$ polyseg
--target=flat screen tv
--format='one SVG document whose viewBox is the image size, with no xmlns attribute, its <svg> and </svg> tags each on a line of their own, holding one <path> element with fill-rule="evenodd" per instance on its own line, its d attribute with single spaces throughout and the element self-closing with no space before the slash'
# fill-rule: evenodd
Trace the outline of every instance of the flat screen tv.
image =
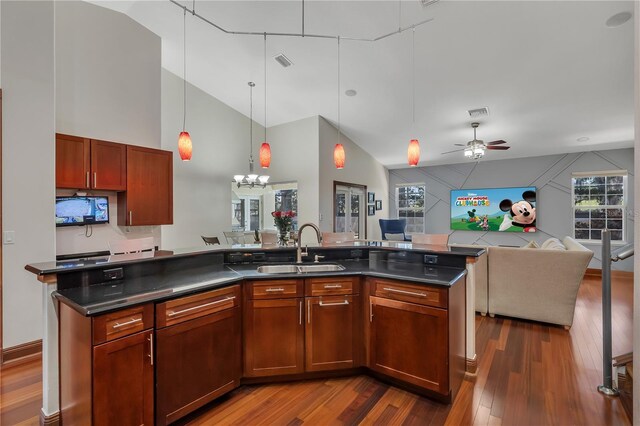
<svg viewBox="0 0 640 426">
<path fill-rule="evenodd" d="M 109 223 L 109 208 L 108 197 L 104 196 L 73 196 L 71 197 L 56 197 L 56 226 L 76 226 Z"/>
<path fill-rule="evenodd" d="M 536 232 L 536 187 L 511 187 L 509 188 L 477 189 L 451 190 L 451 215 L 450 230 L 509 232 Z"/>
</svg>

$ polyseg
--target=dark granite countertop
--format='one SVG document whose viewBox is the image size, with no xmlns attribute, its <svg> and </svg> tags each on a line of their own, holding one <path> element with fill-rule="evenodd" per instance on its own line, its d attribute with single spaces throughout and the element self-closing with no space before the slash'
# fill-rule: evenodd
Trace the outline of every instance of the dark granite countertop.
<svg viewBox="0 0 640 426">
<path fill-rule="evenodd" d="M 156 302 L 226 286 L 247 279 L 258 279 L 301 278 L 322 276 L 361 275 L 397 279 L 432 285 L 451 286 L 466 274 L 466 269 L 410 263 L 362 260 L 338 261 L 346 270 L 335 272 L 292 274 L 265 274 L 256 272 L 258 264 L 219 265 L 202 266 L 178 271 L 173 271 L 162 274 L 128 278 L 119 281 L 65 289 L 54 292 L 53 296 L 86 316 L 96 315 L 143 303 Z"/>
<path fill-rule="evenodd" d="M 280 247 L 272 245 L 250 244 L 240 245 L 221 245 L 172 250 L 161 250 L 154 253 L 148 252 L 122 255 L 104 256 L 27 264 L 25 269 L 37 275 L 57 274 L 138 263 L 190 257 L 215 253 L 246 252 L 264 252 L 293 251 L 296 247 Z M 309 248 L 321 251 L 326 250 L 349 249 L 404 251 L 423 253 L 454 255 L 468 257 L 476 257 L 484 254 L 484 249 L 480 248 L 445 245 L 430 245 L 414 244 L 410 242 L 390 241 L 357 241 L 346 243 L 317 243 L 305 245 Z"/>
</svg>

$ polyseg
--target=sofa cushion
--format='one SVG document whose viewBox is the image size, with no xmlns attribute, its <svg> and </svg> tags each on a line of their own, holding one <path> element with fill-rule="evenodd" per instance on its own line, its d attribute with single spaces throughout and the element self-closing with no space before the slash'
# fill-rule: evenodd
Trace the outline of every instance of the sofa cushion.
<svg viewBox="0 0 640 426">
<path fill-rule="evenodd" d="M 521 247 L 524 248 L 541 248 L 535 240 L 531 240 L 525 245 Z"/>
<path fill-rule="evenodd" d="M 554 237 L 547 239 L 540 247 L 541 249 L 552 250 L 566 250 L 566 247 L 562 244 L 558 238 L 552 238 Z"/>
<path fill-rule="evenodd" d="M 385 235 L 387 240 L 394 241 L 404 241 L 404 234 L 394 233 L 386 233 Z"/>
</svg>

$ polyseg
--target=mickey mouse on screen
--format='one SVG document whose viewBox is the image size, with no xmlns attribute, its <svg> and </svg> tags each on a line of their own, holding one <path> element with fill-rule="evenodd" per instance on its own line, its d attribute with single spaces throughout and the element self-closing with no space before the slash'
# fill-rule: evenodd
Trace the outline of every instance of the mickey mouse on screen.
<svg viewBox="0 0 640 426">
<path fill-rule="evenodd" d="M 536 210 L 533 203 L 536 201 L 536 192 L 528 190 L 523 193 L 522 200 L 514 203 L 511 200 L 507 199 L 501 201 L 499 206 L 502 211 L 507 212 L 504 216 L 503 221 L 499 227 L 499 231 L 505 231 L 511 227 L 514 226 L 523 228 L 523 232 L 536 232 Z"/>
</svg>

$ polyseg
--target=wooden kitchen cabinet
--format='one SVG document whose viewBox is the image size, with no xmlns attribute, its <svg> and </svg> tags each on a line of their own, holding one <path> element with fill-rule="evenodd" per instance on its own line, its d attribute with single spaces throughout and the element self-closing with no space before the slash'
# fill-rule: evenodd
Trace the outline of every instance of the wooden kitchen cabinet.
<svg viewBox="0 0 640 426">
<path fill-rule="evenodd" d="M 124 425 L 154 425 L 154 382 L 153 359 L 153 330 L 149 330 L 93 347 L 93 422 L 94 426 L 119 424 Z"/>
<path fill-rule="evenodd" d="M 56 188 L 81 189 L 109 190 L 122 191 L 126 190 L 126 145 L 110 142 L 96 140 L 68 135 L 56 134 Z"/>
<path fill-rule="evenodd" d="M 368 306 L 369 362 L 370 369 L 387 377 L 424 389 L 445 402 L 449 402 L 458 390 L 465 373 L 465 317 L 466 283 L 463 277 L 460 282 L 450 287 L 423 285 L 388 279 L 368 278 L 367 283 L 371 293 Z"/>
<path fill-rule="evenodd" d="M 244 377 L 251 377 L 275 376 L 300 373 L 304 372 L 304 313 L 303 282 L 299 280 L 272 280 L 245 283 L 244 338 Z"/>
<path fill-rule="evenodd" d="M 126 177 L 126 192 L 118 193 L 118 225 L 123 226 L 141 226 L 173 224 L 173 165 L 172 152 L 136 146 L 127 146 L 126 151 L 127 172 Z"/>
<path fill-rule="evenodd" d="M 56 188 L 83 189 L 90 189 L 90 170 L 91 158 L 90 160 L 91 144 L 90 139 L 62 134 L 56 134 Z"/>
<path fill-rule="evenodd" d="M 60 384 L 61 423 L 65 425 L 154 425 L 154 357 L 153 304 L 148 304 L 94 317 L 85 317 L 67 305 L 59 304 Z"/>
<path fill-rule="evenodd" d="M 359 277 L 329 277 L 308 279 L 305 283 L 306 303 L 305 326 L 305 369 L 310 372 L 354 368 L 360 366 L 364 348 L 363 344 L 361 321 L 361 300 L 359 294 Z"/>
<path fill-rule="evenodd" d="M 211 401 L 219 396 L 232 390 L 240 385 L 242 352 L 241 338 L 240 287 L 237 285 L 230 287 L 157 304 L 157 324 L 160 329 L 156 332 L 157 338 L 156 370 L 157 384 L 156 424 L 163 425 L 171 423 Z"/>
</svg>

